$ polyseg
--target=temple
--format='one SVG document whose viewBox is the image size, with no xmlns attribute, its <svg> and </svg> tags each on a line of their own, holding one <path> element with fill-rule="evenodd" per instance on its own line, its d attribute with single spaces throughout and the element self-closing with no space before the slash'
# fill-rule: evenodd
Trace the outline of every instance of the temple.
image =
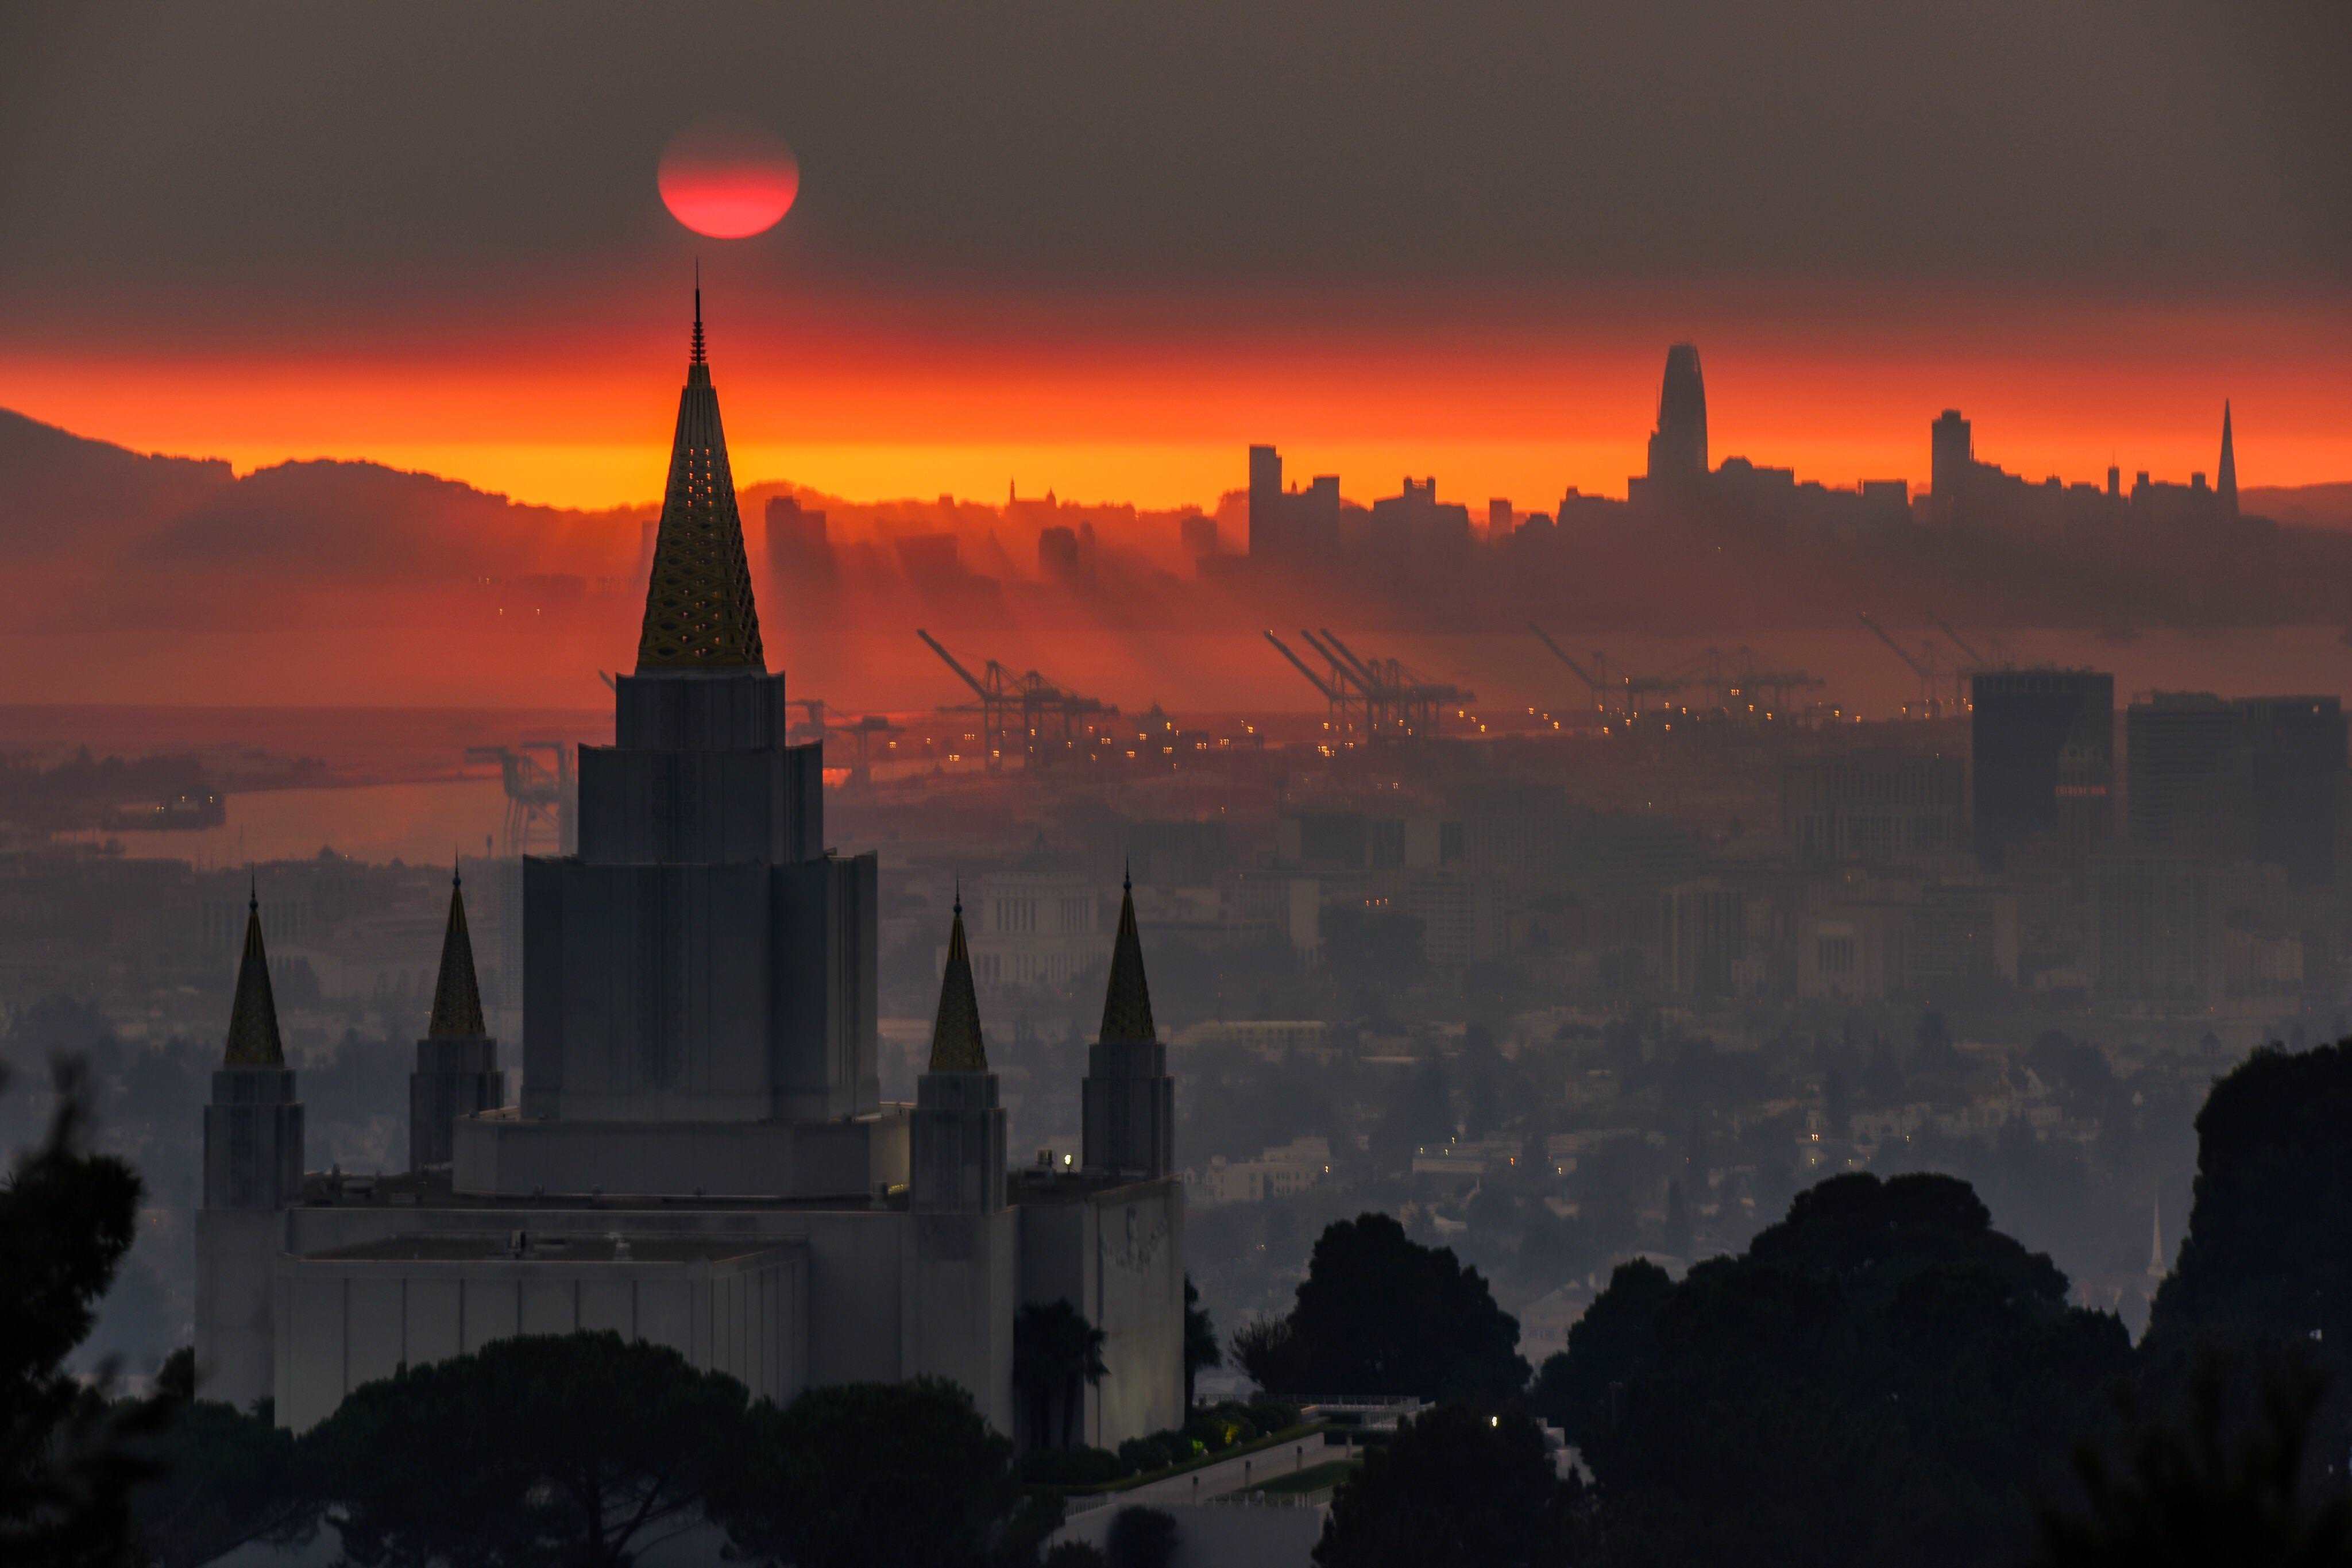
<svg viewBox="0 0 2352 1568">
<path fill-rule="evenodd" d="M 510 1100 L 498 1042 L 486 1033 L 460 887 L 454 886 L 438 984 L 411 1081 L 408 1172 L 371 1177 L 303 1174 L 301 1107 L 278 1036 L 257 896 L 223 1059 L 205 1113 L 206 1176 L 198 1241 L 197 1363 L 207 1396 L 243 1405 L 269 1397 L 281 1425 L 305 1430 L 362 1384 L 511 1335 L 606 1329 L 667 1346 L 780 1404 L 815 1384 L 940 1375 L 964 1384 L 992 1425 L 1024 1444 L 1045 1439 L 1016 1424 L 1013 1345 L 1020 1309 L 1064 1300 L 1104 1334 L 1105 1377 L 1086 1386 L 1077 1440 L 1106 1447 L 1182 1422 L 1182 1205 L 1171 1164 L 1172 1080 L 1153 1026 L 1130 891 L 1121 912 L 1100 1039 L 1088 1053 L 1082 1168 L 1013 1171 L 957 903 L 929 1063 L 911 1105 L 881 1100 L 877 1063 L 877 859 L 826 846 L 821 743 L 789 743 L 784 675 L 768 671 L 697 291 L 694 329 L 634 673 L 617 678 L 614 744 L 580 748 L 578 852 L 524 862 L 521 1083 Z"/>
</svg>

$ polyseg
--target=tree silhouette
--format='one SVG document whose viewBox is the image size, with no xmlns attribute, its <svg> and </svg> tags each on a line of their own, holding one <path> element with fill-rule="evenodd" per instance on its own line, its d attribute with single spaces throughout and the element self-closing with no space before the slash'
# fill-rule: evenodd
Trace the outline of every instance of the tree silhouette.
<svg viewBox="0 0 2352 1568">
<path fill-rule="evenodd" d="M 1199 1305 L 1199 1293 L 1188 1273 L 1184 1284 L 1185 1319 L 1184 1360 L 1185 1385 L 1185 1404 L 1188 1410 L 1194 1405 L 1196 1378 L 1198 1372 L 1221 1366 L 1223 1359 L 1212 1316 L 1206 1309 Z"/>
<path fill-rule="evenodd" d="M 1058 1502 L 1034 1530 L 1013 1530 L 1020 1494 L 1011 1468 L 1012 1444 L 989 1429 L 966 1390 L 944 1379 L 919 1378 L 908 1383 L 838 1384 L 807 1391 L 782 1413 L 763 1405 L 754 1412 L 752 1457 L 738 1489 L 723 1496 L 715 1510 L 746 1557 L 801 1568 L 975 1568 L 1004 1537 L 1015 1537 L 1032 1563 L 1042 1539 L 1060 1520 Z"/>
<path fill-rule="evenodd" d="M 347 1558 L 364 1568 L 467 1568 L 473 1563 L 623 1568 L 647 1547 L 698 1522 L 707 1501 L 728 1491 L 751 1444 L 745 1389 L 722 1374 L 697 1371 L 675 1351 L 605 1332 L 499 1339 L 473 1352 L 361 1386 L 304 1441 L 329 1520 L 340 1531 Z"/>
<path fill-rule="evenodd" d="M 1024 1305 L 1014 1320 L 1013 1381 L 1028 1411 L 1031 1439 L 1040 1447 L 1070 1447 L 1076 1441 L 1084 1387 L 1101 1381 L 1108 1370 L 1102 1355 L 1106 1332 L 1089 1324 L 1068 1300 L 1057 1300 L 1049 1303 Z M 1059 1441 L 1055 1440 L 1055 1414 L 1059 1413 Z"/>
<path fill-rule="evenodd" d="M 138 1557 L 130 1503 L 133 1488 L 153 1471 L 138 1445 L 152 1434 L 164 1414 L 157 1401 L 110 1404 L 110 1366 L 89 1385 L 68 1373 L 64 1363 L 92 1330 L 96 1310 L 131 1243 L 142 1190 L 139 1176 L 121 1160 L 88 1152 L 88 1080 L 79 1061 L 61 1059 L 55 1068 L 56 1104 L 43 1142 L 18 1156 L 0 1191 L 0 1560 L 13 1563 L 130 1562 Z"/>
<path fill-rule="evenodd" d="M 1313 1560 L 1321 1568 L 1557 1568 L 1576 1560 L 1589 1528 L 1589 1502 L 1580 1485 L 1561 1481 L 1533 1419 L 1514 1410 L 1488 1415 L 1459 1404 L 1440 1406 L 1404 1423 L 1391 1442 L 1369 1448 L 1361 1468 L 1339 1488 Z"/>
<path fill-rule="evenodd" d="M 1329 1226 L 1318 1240 L 1290 1314 L 1270 1324 L 1253 1324 L 1234 1336 L 1238 1362 L 1267 1393 L 1283 1396 L 1323 1394 L 1402 1394 L 1431 1399 L 1509 1400 L 1524 1388 L 1530 1370 L 1517 1352 L 1517 1321 L 1499 1309 L 1478 1270 L 1462 1266 L 1451 1249 L 1424 1247 L 1412 1241 L 1391 1215 L 1367 1214 Z"/>
<path fill-rule="evenodd" d="M 2218 1356 L 2206 1355 L 2193 1373 L 2184 1424 L 2140 1423 L 2125 1442 L 2120 1465 L 2093 1444 L 2077 1451 L 2076 1469 L 2084 1500 L 2080 1511 L 2045 1510 L 2032 1568 L 2200 1568 L 2226 1563 L 2235 1568 L 2340 1568 L 2352 1563 L 2352 1495 L 2330 1477 L 2323 1500 L 2312 1500 L 2307 1481 L 2311 1426 L 2321 1402 L 2322 1380 L 2306 1369 L 2276 1373 L 2263 1388 L 2260 1413 L 2242 1439 L 2233 1442 L 2228 1430 L 2225 1367 Z"/>
</svg>

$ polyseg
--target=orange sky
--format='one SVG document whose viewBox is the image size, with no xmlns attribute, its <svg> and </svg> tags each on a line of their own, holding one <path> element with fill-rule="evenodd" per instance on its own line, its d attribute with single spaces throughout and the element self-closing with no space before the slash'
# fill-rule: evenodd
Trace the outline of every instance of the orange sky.
<svg viewBox="0 0 2352 1568">
<path fill-rule="evenodd" d="M 1947 405 L 1972 416 L 1979 456 L 2034 478 L 2100 479 L 2109 460 L 2177 480 L 2213 466 L 2221 398 L 2234 400 L 2242 484 L 2292 485 L 2352 479 L 2352 304 L 2330 298 L 2168 305 L 1908 288 L 1902 291 L 1745 285 L 1736 290 L 1623 289 L 1566 299 L 1321 298 L 954 300 L 795 289 L 789 280 L 719 267 L 711 289 L 711 337 L 739 484 L 782 479 L 860 500 L 953 493 L 994 500 L 1013 478 L 1024 494 L 1204 507 L 1243 481 L 1244 445 L 1273 439 L 1297 476 L 1337 470 L 1351 498 L 1394 493 L 1399 475 L 1435 473 L 1447 498 L 1549 509 L 1566 485 L 1616 496 L 1640 463 L 1666 343 L 1691 337 L 1705 355 L 1715 458 L 1743 454 L 1834 485 L 1889 476 L 1926 481 L 1927 423 Z M 96 348 L 40 332 L 0 345 L 0 406 L 141 449 L 227 458 L 242 469 L 297 457 L 362 458 L 441 474 L 529 500 L 585 507 L 644 501 L 657 491 L 684 352 L 683 301 L 646 289 L 484 307 L 462 319 L 417 308 L 356 323 L 299 322 L 238 351 L 160 323 L 137 350 Z"/>
</svg>

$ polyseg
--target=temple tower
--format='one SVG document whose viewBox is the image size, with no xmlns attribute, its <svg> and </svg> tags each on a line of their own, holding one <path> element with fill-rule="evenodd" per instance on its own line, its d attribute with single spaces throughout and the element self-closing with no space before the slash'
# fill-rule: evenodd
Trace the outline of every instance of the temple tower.
<svg viewBox="0 0 2352 1568">
<path fill-rule="evenodd" d="M 1097 1040 L 1088 1049 L 1088 1070 L 1082 1086 L 1083 1159 L 1087 1170 L 1142 1180 L 1162 1178 L 1173 1172 L 1173 1079 L 1169 1075 L 1166 1047 L 1156 1039 L 1129 876 L 1124 881 L 1121 910 L 1110 968 L 1105 1010 Z"/>
<path fill-rule="evenodd" d="M 415 1066 L 410 1080 L 409 1169 L 414 1172 L 451 1164 L 453 1129 L 457 1118 L 499 1108 L 504 1103 L 505 1076 L 497 1064 L 497 1042 L 487 1032 L 462 894 L 462 878 L 455 875 L 438 977 L 425 1037 L 417 1042 Z"/>
<path fill-rule="evenodd" d="M 928 1070 L 919 1079 L 911 1128 L 910 1207 L 917 1212 L 992 1212 L 1005 1207 L 1007 1131 L 1005 1111 L 1000 1107 L 998 1078 L 988 1068 L 960 899 L 956 902 Z"/>
<path fill-rule="evenodd" d="M 295 1074 L 285 1064 L 256 893 L 252 898 L 222 1066 L 213 1076 L 211 1101 L 204 1109 L 203 1193 L 196 1225 L 195 1360 L 205 1396 L 243 1407 L 271 1394 L 273 1386 L 271 1269 L 283 1246 L 284 1211 L 299 1199 L 303 1176 L 303 1109 L 296 1095 Z"/>
<path fill-rule="evenodd" d="M 998 1078 L 988 1068 L 960 900 L 956 903 L 928 1070 L 919 1077 L 910 1127 L 909 1219 L 900 1311 L 905 1372 L 951 1378 L 971 1392 L 981 1409 L 1000 1430 L 1012 1430 L 1012 1319 L 1019 1292 L 1022 1246 L 1019 1212 L 1006 1203 L 1007 1112 L 1000 1106 Z"/>
<path fill-rule="evenodd" d="M 580 750 L 577 856 L 527 860 L 524 878 L 524 1078 L 520 1115 L 526 1123 L 819 1123 L 875 1111 L 880 1100 L 876 1054 L 876 858 L 831 857 L 824 846 L 821 743 L 789 744 L 784 676 L 767 671 L 717 396 L 706 355 L 698 289 L 694 331 L 634 673 L 616 680 L 616 744 Z M 782 1192 L 782 1178 L 710 1169 L 696 1174 L 695 1146 L 683 1146 L 663 1178 L 642 1159 L 634 1191 L 656 1179 L 720 1191 Z M 527 1181 L 569 1190 L 573 1181 L 551 1168 Z M 461 1138 L 457 1173 L 464 1187 L 468 1169 Z"/>
</svg>

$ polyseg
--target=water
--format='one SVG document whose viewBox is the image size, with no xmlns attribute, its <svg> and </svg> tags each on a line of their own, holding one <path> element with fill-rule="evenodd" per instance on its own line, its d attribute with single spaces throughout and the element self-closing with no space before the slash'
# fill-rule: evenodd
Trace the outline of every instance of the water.
<svg viewBox="0 0 2352 1568">
<path fill-rule="evenodd" d="M 307 858 L 325 849 L 369 862 L 446 863 L 456 851 L 482 855 L 501 831 L 505 805 L 502 784 L 496 777 L 329 787 L 297 788 L 234 794 L 226 800 L 226 819 L 221 826 L 199 830 L 90 832 L 70 836 L 78 841 L 119 846 L 121 853 L 134 858 L 187 859 L 203 868 Z"/>
</svg>

